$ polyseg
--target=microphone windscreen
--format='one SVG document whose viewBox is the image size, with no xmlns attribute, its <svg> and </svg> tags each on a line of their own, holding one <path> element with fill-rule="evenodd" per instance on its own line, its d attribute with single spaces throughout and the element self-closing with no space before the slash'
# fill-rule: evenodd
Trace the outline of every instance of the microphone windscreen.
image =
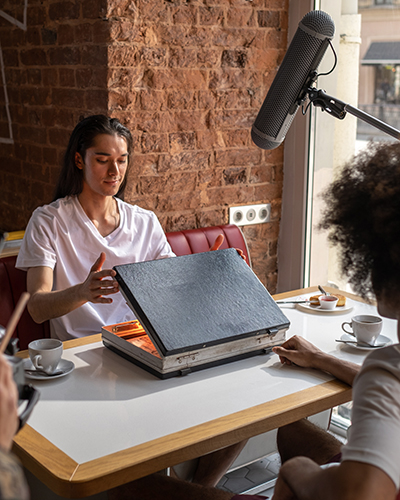
<svg viewBox="0 0 400 500">
<path fill-rule="evenodd" d="M 309 79 L 310 73 L 316 70 L 334 34 L 335 28 L 332 18 L 325 12 L 317 10 L 310 12 L 303 17 L 294 36 L 254 123 L 251 132 L 253 142 L 262 149 L 274 149 L 282 143 L 299 107 L 299 100 L 304 91 Z"/>
</svg>

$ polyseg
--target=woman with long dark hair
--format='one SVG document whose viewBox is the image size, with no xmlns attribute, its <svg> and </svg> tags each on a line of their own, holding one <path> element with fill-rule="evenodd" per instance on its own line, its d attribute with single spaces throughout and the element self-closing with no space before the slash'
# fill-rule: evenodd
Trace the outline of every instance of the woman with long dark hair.
<svg viewBox="0 0 400 500">
<path fill-rule="evenodd" d="M 27 271 L 27 288 L 31 296 L 28 306 L 29 311 L 34 320 L 39 323 L 50 319 L 51 335 L 62 340 L 100 332 L 101 326 L 134 319 L 133 313 L 120 293 L 112 267 L 116 265 L 163 258 L 174 256 L 159 222 L 154 213 L 126 203 L 119 198 L 125 187 L 132 144 L 131 132 L 116 119 L 101 115 L 85 117 L 72 132 L 65 155 L 53 202 L 35 210 L 29 222 L 17 261 L 17 267 Z"/>
</svg>

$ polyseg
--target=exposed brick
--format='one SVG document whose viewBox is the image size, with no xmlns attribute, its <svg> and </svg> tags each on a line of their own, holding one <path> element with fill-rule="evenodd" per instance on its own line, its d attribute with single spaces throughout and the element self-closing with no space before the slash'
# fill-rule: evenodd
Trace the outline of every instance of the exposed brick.
<svg viewBox="0 0 400 500">
<path fill-rule="evenodd" d="M 42 76 L 43 84 L 45 87 L 54 86 L 54 87 L 58 85 L 59 83 L 58 73 L 57 69 L 49 67 L 46 67 L 42 69 Z"/>
<path fill-rule="evenodd" d="M 85 43 L 89 43 L 93 41 L 92 26 L 92 25 L 88 23 L 83 23 L 85 24 L 80 24 L 76 26 L 74 26 L 74 43 L 76 44 Z"/>
<path fill-rule="evenodd" d="M 103 17 L 107 15 L 107 0 L 85 0 L 82 4 L 82 14 L 84 18 L 89 19 L 95 19 Z"/>
<path fill-rule="evenodd" d="M 33 145 L 29 145 L 28 148 L 28 156 L 30 160 L 31 161 L 40 164 L 43 162 L 43 148 L 39 146 Z"/>
<path fill-rule="evenodd" d="M 195 132 L 181 132 L 179 133 L 173 133 L 169 135 L 169 139 L 170 151 L 171 154 L 175 154 L 183 150 L 191 150 L 195 149 L 196 143 L 196 136 Z"/>
<path fill-rule="evenodd" d="M 207 128 L 207 114 L 203 112 L 193 110 L 195 111 L 178 111 L 173 114 L 169 113 L 164 114 L 159 124 L 162 131 L 170 132 L 181 131 L 186 131 L 199 130 Z"/>
<path fill-rule="evenodd" d="M 198 211 L 196 214 L 196 227 L 205 227 L 214 226 L 222 224 L 228 223 L 227 211 L 218 207 L 218 208 L 206 210 Z"/>
<path fill-rule="evenodd" d="M 227 26 L 232 27 L 241 27 L 245 26 L 254 27 L 256 24 L 255 14 L 253 8 L 241 8 L 231 7 L 227 12 L 226 22 Z"/>
<path fill-rule="evenodd" d="M 156 154 L 133 154 L 130 160 L 130 172 L 128 178 L 133 180 L 132 182 L 136 183 L 139 172 L 141 175 L 150 176 L 158 174 L 158 167 L 160 156 Z"/>
<path fill-rule="evenodd" d="M 183 86 L 187 89 L 199 89 L 207 87 L 207 73 L 201 70 L 193 70 L 185 69 L 181 70 L 173 69 L 155 69 L 154 71 L 150 70 L 145 72 L 143 80 L 150 88 L 157 90 L 163 90 L 178 87 L 178 88 Z"/>
<path fill-rule="evenodd" d="M 247 50 L 243 49 L 237 49 L 233 50 L 225 50 L 222 52 L 221 67 L 227 67 L 244 68 L 247 66 L 248 60 Z"/>
<path fill-rule="evenodd" d="M 93 43 L 109 43 L 111 40 L 111 33 L 110 35 L 112 21 L 111 23 L 109 19 L 102 19 L 92 24 L 92 37 Z"/>
<path fill-rule="evenodd" d="M 211 71 L 209 83 L 209 88 L 215 90 L 238 89 L 259 87 L 262 83 L 263 76 L 256 72 L 252 72 L 236 69 L 227 68 L 227 69 L 216 71 Z"/>
<path fill-rule="evenodd" d="M 138 108 L 145 110 L 162 110 L 166 103 L 167 97 L 164 92 L 158 91 L 141 91 L 138 95 Z"/>
<path fill-rule="evenodd" d="M 229 206 L 233 206 L 237 204 L 248 204 L 255 201 L 254 194 L 254 189 L 251 187 L 245 186 L 239 185 L 241 186 L 229 186 L 217 188 L 207 189 L 207 195 L 209 199 L 209 204 L 210 206 L 214 205 L 218 206 L 225 205 Z"/>
<path fill-rule="evenodd" d="M 45 45 L 52 45 L 56 44 L 58 35 L 56 30 L 54 29 L 50 29 L 42 28 L 41 31 L 41 35 L 42 43 Z"/>
<path fill-rule="evenodd" d="M 44 6 L 40 5 L 36 5 L 32 4 L 34 5 L 29 5 L 29 9 L 28 13 L 29 17 L 29 26 L 42 26 L 45 24 L 46 18 L 46 10 Z"/>
<path fill-rule="evenodd" d="M 21 102 L 27 105 L 47 105 L 51 104 L 51 93 L 50 89 L 46 88 L 35 88 L 29 87 L 31 88 L 22 89 L 20 94 Z"/>
<path fill-rule="evenodd" d="M 277 183 L 268 183 L 270 184 L 258 185 L 254 185 L 254 192 L 256 199 L 264 200 L 264 202 L 270 202 L 273 200 L 280 199 L 282 196 L 282 185 Z"/>
<path fill-rule="evenodd" d="M 117 90 L 118 91 L 110 91 L 108 94 L 108 106 L 111 111 L 118 109 L 123 110 L 128 110 L 134 108 L 136 108 L 137 104 L 138 96 L 137 92 L 124 92 L 126 91 L 121 92 Z"/>
<path fill-rule="evenodd" d="M 173 68 L 180 67 L 192 67 L 196 65 L 197 61 L 198 53 L 196 49 L 192 48 L 182 48 L 171 48 L 169 55 L 169 66 Z"/>
<path fill-rule="evenodd" d="M 269 30 L 266 34 L 266 46 L 270 49 L 274 48 L 276 49 L 280 49 L 285 44 L 288 35 L 286 30 L 282 29 L 278 29 L 280 30 Z"/>
<path fill-rule="evenodd" d="M 68 89 L 64 89 L 60 88 L 58 89 L 53 89 L 52 94 L 52 104 L 56 106 L 73 108 L 84 109 L 84 93 L 82 90 Z"/>
<path fill-rule="evenodd" d="M 116 69 L 111 69 L 108 74 L 108 88 L 128 88 L 131 90 L 136 87 L 140 88 L 142 85 L 144 72 L 142 68 L 118 68 Z"/>
<path fill-rule="evenodd" d="M 222 171 L 224 183 L 226 185 L 230 185 L 245 184 L 247 181 L 247 169 L 242 167 L 240 168 L 227 168 Z"/>
<path fill-rule="evenodd" d="M 107 81 L 107 67 L 92 67 L 94 66 L 86 68 L 79 68 L 75 70 L 76 84 L 78 88 L 97 88 L 95 87 L 104 88 Z"/>
<path fill-rule="evenodd" d="M 179 172 L 171 174 L 153 177 L 139 177 L 139 184 L 140 186 L 139 191 L 142 193 L 153 194 L 167 192 L 182 192 L 184 191 L 188 193 L 195 191 L 196 181 L 196 174 L 192 172 Z"/>
<path fill-rule="evenodd" d="M 238 89 L 240 90 L 231 90 L 215 92 L 216 102 L 216 109 L 245 109 L 251 107 L 251 98 L 250 94 L 248 90 Z"/>
<path fill-rule="evenodd" d="M 186 4 L 179 5 L 181 6 L 171 8 L 171 12 L 172 20 L 174 24 L 182 24 L 193 25 L 197 24 L 197 15 L 198 7 L 194 5 Z"/>
<path fill-rule="evenodd" d="M 89 111 L 96 112 L 94 113 L 100 112 L 104 114 L 107 114 L 108 93 L 106 89 L 93 89 L 85 91 L 85 108 Z"/>
<path fill-rule="evenodd" d="M 167 108 L 174 110 L 193 110 L 197 108 L 197 95 L 195 91 L 175 90 L 177 91 L 171 91 L 167 92 Z"/>
<path fill-rule="evenodd" d="M 70 45 L 74 43 L 75 41 L 74 28 L 72 25 L 66 24 L 60 24 L 58 27 L 58 41 L 59 45 Z"/>
<path fill-rule="evenodd" d="M 109 66 L 115 66 L 130 67 L 135 65 L 139 62 L 140 58 L 140 53 L 138 47 L 134 46 L 127 46 L 113 45 L 108 47 L 108 62 Z"/>
<path fill-rule="evenodd" d="M 125 21 L 121 20 L 121 22 L 112 22 L 110 28 L 110 39 L 119 42 L 129 41 L 133 44 L 136 39 L 140 31 L 140 28 L 130 21 Z"/>
<path fill-rule="evenodd" d="M 20 59 L 22 63 L 27 66 L 45 66 L 47 63 L 46 52 L 41 49 L 32 49 L 28 50 L 22 50 L 20 53 Z M 7 59 L 5 57 L 5 64 L 7 63 Z"/>
<path fill-rule="evenodd" d="M 26 33 L 26 38 L 27 44 L 32 46 L 36 46 L 40 45 L 41 41 L 41 33 L 40 35 L 41 30 L 37 27 L 35 27 L 31 29 Z"/>
<path fill-rule="evenodd" d="M 141 51 L 140 59 L 143 64 L 150 66 L 154 66 L 159 67 L 166 66 L 167 58 L 167 50 L 164 48 L 143 47 Z"/>
<path fill-rule="evenodd" d="M 248 146 L 250 143 L 250 130 L 246 129 L 241 129 L 237 130 L 230 130 L 222 131 L 221 134 L 223 143 L 229 148 L 235 147 L 239 147 Z"/>
<path fill-rule="evenodd" d="M 168 137 L 166 133 L 162 134 L 148 134 L 144 133 L 141 138 L 141 144 L 142 152 L 146 154 L 147 153 L 153 153 L 157 152 L 160 153 L 164 153 L 168 151 Z"/>
<path fill-rule="evenodd" d="M 48 147 L 45 147 L 42 149 L 43 153 L 43 159 L 44 163 L 50 165 L 50 166 L 56 164 L 57 160 L 57 156 L 56 149 Z"/>
<path fill-rule="evenodd" d="M 197 220 L 195 215 L 190 213 L 180 214 L 177 215 L 161 217 L 162 224 L 165 231 L 170 231 L 174 230 L 175 231 L 192 228 L 196 227 Z"/>
<path fill-rule="evenodd" d="M 189 197 L 186 192 L 181 192 L 174 189 L 168 196 L 162 197 L 160 196 L 156 207 L 158 211 L 167 212 L 171 212 L 180 213 L 186 210 L 196 210 L 200 204 L 200 194 L 198 191 L 194 191 Z"/>
<path fill-rule="evenodd" d="M 156 212 L 165 231 L 227 223 L 229 206 L 269 201 L 271 205 L 271 223 L 244 228 L 253 261 L 253 268 L 265 285 L 277 287 L 277 248 L 283 179 L 283 148 L 265 152 L 255 148 L 250 137 L 251 126 L 286 51 L 288 0 L 204 0 L 197 2 L 146 0 L 32 0 L 29 5 L 27 32 L 0 18 L 1 39 L 15 145 L 3 145 L 0 151 L 2 196 L 0 203 L 0 226 L 4 227 L 10 219 L 14 222 L 11 229 L 24 228 L 33 209 L 51 200 L 69 135 L 79 119 L 92 113 L 107 113 L 119 119 L 132 130 L 133 140 L 125 199 Z M 0 87 L 0 134 L 9 132 L 3 94 Z M 21 4 L 5 0 L 10 13 L 22 16 Z"/>
<path fill-rule="evenodd" d="M 58 47 L 60 48 L 50 49 L 48 53 L 49 55 L 49 60 L 50 64 L 55 66 L 66 65 L 78 65 L 81 61 L 81 52 L 79 47 Z"/>
<path fill-rule="evenodd" d="M 230 110 L 228 111 L 220 110 L 217 112 L 213 112 L 210 114 L 209 125 L 218 129 L 232 129 L 236 128 L 240 129 L 244 128 L 249 129 L 252 125 L 256 117 L 256 111 L 252 110 Z"/>
<path fill-rule="evenodd" d="M 71 20 L 74 19 L 78 19 L 80 12 L 80 7 L 81 3 L 72 1 L 64 1 L 53 3 L 49 5 L 49 18 L 54 21 L 59 21 L 65 19 Z"/>
<path fill-rule="evenodd" d="M 29 138 L 28 143 L 41 144 L 46 144 L 47 142 L 47 131 L 45 128 L 37 127 L 29 127 L 21 126 L 20 129 L 20 135 L 23 137 Z"/>
<path fill-rule="evenodd" d="M 219 67 L 221 58 L 221 54 L 222 50 L 213 48 L 200 48 L 197 52 L 197 63 L 200 68 L 210 68 Z"/>
<path fill-rule="evenodd" d="M 209 26 L 222 26 L 224 19 L 224 9 L 220 7 L 199 7 L 199 24 Z"/>
<path fill-rule="evenodd" d="M 40 85 L 42 82 L 42 74 L 41 69 L 32 68 L 28 68 L 26 72 L 27 79 L 27 83 L 30 85 Z"/>
<path fill-rule="evenodd" d="M 68 142 L 68 139 L 70 131 L 64 129 L 58 128 L 51 128 L 53 129 L 49 129 L 48 133 L 49 137 L 49 143 L 53 146 L 57 146 L 66 147 Z"/>
<path fill-rule="evenodd" d="M 228 166 L 226 167 L 241 165 L 247 165 L 245 166 L 256 165 L 260 163 L 261 157 L 261 151 L 257 148 L 251 148 L 246 149 L 238 149 L 215 151 L 215 157 L 216 165 L 219 166 Z"/>
<path fill-rule="evenodd" d="M 272 10 L 278 10 L 287 11 L 288 7 L 288 0 L 265 0 L 265 7 Z"/>
<path fill-rule="evenodd" d="M 107 49 L 106 45 L 84 45 L 81 50 L 81 57 L 84 62 L 89 66 L 106 66 L 108 58 Z M 73 63 L 66 63 L 69 64 L 75 64 Z"/>
<path fill-rule="evenodd" d="M 161 159 L 161 164 L 159 165 L 158 172 L 162 173 L 167 172 L 184 171 L 188 170 L 192 171 L 196 171 L 209 168 L 211 159 L 211 153 L 207 151 L 184 151 L 180 153 L 171 155 L 163 155 Z"/>
<path fill-rule="evenodd" d="M 198 177 L 198 184 L 197 184 L 200 189 L 206 190 L 207 188 L 218 187 L 222 186 L 222 174 L 221 169 L 209 168 L 204 168 L 198 171 Z"/>
<path fill-rule="evenodd" d="M 29 158 L 29 170 L 27 170 L 29 178 L 33 180 L 36 184 L 36 181 L 43 183 L 47 182 L 49 177 L 49 166 L 44 164 L 41 160 L 40 163 L 35 163 L 35 159 L 34 161 L 30 156 Z"/>
<path fill-rule="evenodd" d="M 221 132 L 213 129 L 208 129 L 206 130 L 201 130 L 196 132 L 197 138 L 197 144 L 199 149 L 210 149 L 221 148 L 225 147 L 225 143 L 223 135 Z"/>
<path fill-rule="evenodd" d="M 280 21 L 280 17 L 279 12 L 275 11 L 267 10 L 261 10 L 257 12 L 257 16 L 258 24 L 260 27 L 277 28 L 279 27 Z"/>
<path fill-rule="evenodd" d="M 140 15 L 147 19 L 152 19 L 154 23 L 162 23 L 171 22 L 170 14 L 170 10 L 167 2 L 161 2 L 158 0 L 139 0 L 139 9 Z"/>
<path fill-rule="evenodd" d="M 272 178 L 272 176 L 271 167 L 266 165 L 263 165 L 259 166 L 251 167 L 249 179 L 249 183 L 255 183 L 255 184 L 271 182 Z"/>
<path fill-rule="evenodd" d="M 75 87 L 75 70 L 67 68 L 60 68 L 59 71 L 59 76 L 60 86 L 65 87 Z"/>
</svg>

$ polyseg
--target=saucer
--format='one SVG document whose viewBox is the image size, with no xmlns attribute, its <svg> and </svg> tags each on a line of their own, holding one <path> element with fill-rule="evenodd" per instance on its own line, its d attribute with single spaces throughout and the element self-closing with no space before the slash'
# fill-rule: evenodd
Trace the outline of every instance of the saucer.
<svg viewBox="0 0 400 500">
<path fill-rule="evenodd" d="M 72 372 L 75 366 L 73 362 L 65 359 L 61 359 L 57 367 L 57 370 L 61 370 L 62 372 L 55 375 L 45 375 L 41 373 L 28 373 L 25 371 L 25 376 L 27 379 L 38 380 L 50 380 L 59 378 L 64 376 Z M 24 359 L 24 369 L 27 370 L 36 370 L 29 358 L 26 359 Z"/>
<path fill-rule="evenodd" d="M 356 338 L 351 335 L 346 333 L 341 336 L 341 340 L 343 340 L 346 344 L 347 345 L 355 348 L 361 350 L 368 350 L 368 351 L 381 348 L 391 344 L 392 343 L 391 339 L 383 335 L 379 335 L 375 342 L 377 343 L 375 344 L 382 344 L 382 345 L 378 347 L 374 347 L 374 346 L 369 347 L 365 345 L 361 345 L 352 343 L 355 339 Z"/>
</svg>

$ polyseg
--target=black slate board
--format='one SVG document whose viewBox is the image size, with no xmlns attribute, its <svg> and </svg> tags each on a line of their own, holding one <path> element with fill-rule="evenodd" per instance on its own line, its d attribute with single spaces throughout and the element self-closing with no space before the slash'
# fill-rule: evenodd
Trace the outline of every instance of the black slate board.
<svg viewBox="0 0 400 500">
<path fill-rule="evenodd" d="M 161 354 L 165 356 L 185 352 L 231 341 L 288 327 L 289 322 L 264 286 L 236 250 L 233 248 L 159 260 L 115 266 L 116 276 L 122 291 L 135 314 Z"/>
</svg>

